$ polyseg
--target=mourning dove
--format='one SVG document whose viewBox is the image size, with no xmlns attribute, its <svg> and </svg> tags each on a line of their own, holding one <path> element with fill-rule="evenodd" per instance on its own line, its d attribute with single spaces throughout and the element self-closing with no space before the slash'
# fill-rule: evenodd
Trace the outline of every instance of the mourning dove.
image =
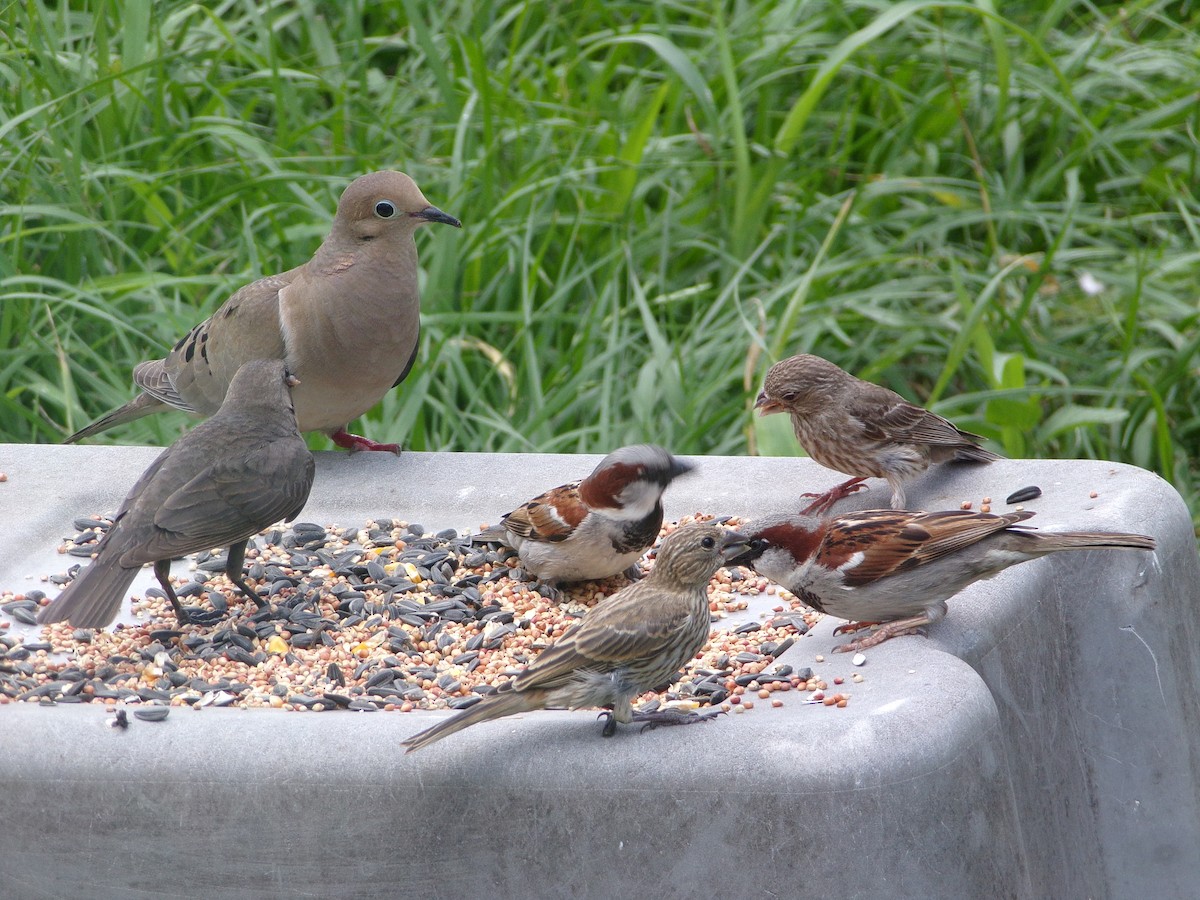
<svg viewBox="0 0 1200 900">
<path fill-rule="evenodd" d="M 680 527 L 665 538 L 649 576 L 600 601 L 577 623 L 539 654 L 529 666 L 470 708 L 401 742 L 412 752 L 474 724 L 528 710 L 558 708 L 607 707 L 610 711 L 602 734 L 610 737 L 618 723 L 641 722 L 648 726 L 703 722 L 720 711 L 701 714 L 674 711 L 635 712 L 630 702 L 648 690 L 661 689 L 705 644 L 712 628 L 707 585 L 725 560 L 748 549 L 746 537 L 713 524 L 697 523 Z"/>
<path fill-rule="evenodd" d="M 217 410 L 237 369 L 250 359 L 283 359 L 301 384 L 292 392 L 300 431 L 325 431 L 341 448 L 400 451 L 396 444 L 379 444 L 346 431 L 346 426 L 369 409 L 408 375 L 418 350 L 419 324 L 418 264 L 413 232 L 422 224 L 433 221 L 461 227 L 459 220 L 430 205 L 409 175 L 382 170 L 356 178 L 342 194 L 330 233 L 309 262 L 282 274 L 265 277 L 238 289 L 212 316 L 185 335 L 165 358 L 143 362 L 134 368 L 134 381 L 143 393 L 66 439 L 69 444 L 127 421 L 172 408 L 207 417 Z"/>
<path fill-rule="evenodd" d="M 168 579 L 171 558 L 228 545 L 226 574 L 248 597 L 264 605 L 241 575 L 247 538 L 276 521 L 295 518 L 307 501 L 314 475 L 314 461 L 298 429 L 288 386 L 296 380 L 286 373 L 282 360 L 255 360 L 244 364 L 233 378 L 223 404 L 212 417 L 194 428 L 161 453 L 130 490 L 111 526 L 97 546 L 95 559 L 36 619 L 43 624 L 69 620 L 75 627 L 103 627 L 115 619 L 125 593 L 142 565 L 154 562 L 154 571 L 182 623 L 188 621 Z"/>
</svg>

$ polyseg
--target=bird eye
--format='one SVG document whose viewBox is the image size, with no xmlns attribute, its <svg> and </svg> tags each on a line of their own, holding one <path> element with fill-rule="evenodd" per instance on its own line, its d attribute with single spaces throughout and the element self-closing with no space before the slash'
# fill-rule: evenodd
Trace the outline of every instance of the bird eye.
<svg viewBox="0 0 1200 900">
<path fill-rule="evenodd" d="M 396 213 L 396 207 L 392 202 L 385 200 L 380 200 L 375 204 L 374 211 L 379 218 L 387 219 L 393 217 Z"/>
<path fill-rule="evenodd" d="M 795 391 L 789 391 L 782 394 L 782 398 L 785 402 L 789 403 L 793 402 L 798 398 L 799 394 Z"/>
<path fill-rule="evenodd" d="M 709 550 L 714 549 L 716 541 L 710 536 L 705 536 L 701 541 L 701 545 L 704 549 Z"/>
<path fill-rule="evenodd" d="M 762 538 L 756 538 L 751 540 L 749 544 L 750 549 L 754 552 L 760 552 L 764 550 L 769 546 L 768 541 Z"/>
</svg>

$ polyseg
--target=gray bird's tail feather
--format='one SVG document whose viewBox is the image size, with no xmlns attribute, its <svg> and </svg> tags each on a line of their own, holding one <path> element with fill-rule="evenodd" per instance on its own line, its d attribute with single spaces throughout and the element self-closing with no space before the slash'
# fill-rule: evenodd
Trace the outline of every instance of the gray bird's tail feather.
<svg viewBox="0 0 1200 900">
<path fill-rule="evenodd" d="M 499 524 L 488 527 L 471 536 L 471 543 L 497 542 L 508 545 L 507 531 L 503 525 Z"/>
<path fill-rule="evenodd" d="M 138 568 L 125 568 L 115 563 L 94 561 L 56 598 L 37 614 L 37 623 L 44 624 L 66 621 L 77 628 L 101 628 L 111 623 L 116 616 L 126 592 L 138 572 Z"/>
<path fill-rule="evenodd" d="M 413 752 L 472 725 L 524 711 L 541 708 L 541 692 L 535 691 L 518 692 L 509 690 L 487 696 L 473 706 L 401 742 L 407 747 L 407 752 Z"/>
<path fill-rule="evenodd" d="M 76 443 L 110 428 L 157 412 L 164 408 L 165 404 L 148 394 L 142 393 L 119 408 L 108 413 L 66 438 L 64 444 Z"/>
</svg>

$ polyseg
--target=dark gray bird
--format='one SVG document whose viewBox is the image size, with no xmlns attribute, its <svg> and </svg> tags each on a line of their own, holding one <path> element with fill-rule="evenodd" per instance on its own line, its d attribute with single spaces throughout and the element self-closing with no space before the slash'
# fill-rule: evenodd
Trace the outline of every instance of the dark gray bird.
<svg viewBox="0 0 1200 900">
<path fill-rule="evenodd" d="M 649 725 L 700 723 L 715 714 L 681 714 L 671 711 L 635 713 L 630 702 L 642 693 L 662 687 L 705 645 L 712 627 L 706 586 L 727 557 L 747 550 L 745 537 L 712 524 L 690 524 L 665 537 L 649 576 L 600 601 L 574 626 L 541 653 L 531 665 L 474 706 L 404 741 L 410 753 L 476 723 L 534 709 L 600 707 L 609 709 L 603 735 L 612 735 L 617 723 L 642 722 Z"/>
<path fill-rule="evenodd" d="M 245 595 L 262 607 L 264 603 L 244 580 L 242 572 L 247 538 L 274 522 L 295 517 L 307 501 L 314 475 L 314 460 L 298 430 L 289 388 L 297 379 L 287 374 L 282 360 L 259 360 L 244 363 L 234 376 L 218 412 L 168 447 L 141 476 L 122 504 L 108 532 L 98 544 L 94 561 L 36 618 L 42 625 L 67 620 L 76 627 L 102 628 L 112 622 L 136 573 L 145 563 L 154 563 L 154 571 L 181 624 L 189 621 L 168 579 L 171 558 L 227 545 L 226 573 Z"/>
<path fill-rule="evenodd" d="M 946 419 L 907 400 L 887 388 L 858 379 L 822 357 L 801 353 L 778 363 L 769 370 L 755 405 L 761 415 L 788 412 L 797 440 L 817 463 L 855 477 L 820 496 L 804 510 L 810 516 L 829 509 L 836 501 L 859 489 L 868 476 L 886 478 L 892 489 L 892 509 L 905 507 L 905 483 L 923 473 L 930 465 L 945 462 L 987 463 L 1003 457 L 978 445 L 983 438 L 960 429 Z"/>
</svg>

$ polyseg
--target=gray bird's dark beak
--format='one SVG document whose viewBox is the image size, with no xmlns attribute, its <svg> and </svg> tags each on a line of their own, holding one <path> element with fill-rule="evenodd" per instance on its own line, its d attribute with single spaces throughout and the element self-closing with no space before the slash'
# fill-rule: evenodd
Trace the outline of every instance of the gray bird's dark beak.
<svg viewBox="0 0 1200 900">
<path fill-rule="evenodd" d="M 461 221 L 433 206 L 429 206 L 419 212 L 411 214 L 415 217 L 431 223 L 440 223 L 450 225 L 457 228 L 462 228 Z"/>
</svg>

